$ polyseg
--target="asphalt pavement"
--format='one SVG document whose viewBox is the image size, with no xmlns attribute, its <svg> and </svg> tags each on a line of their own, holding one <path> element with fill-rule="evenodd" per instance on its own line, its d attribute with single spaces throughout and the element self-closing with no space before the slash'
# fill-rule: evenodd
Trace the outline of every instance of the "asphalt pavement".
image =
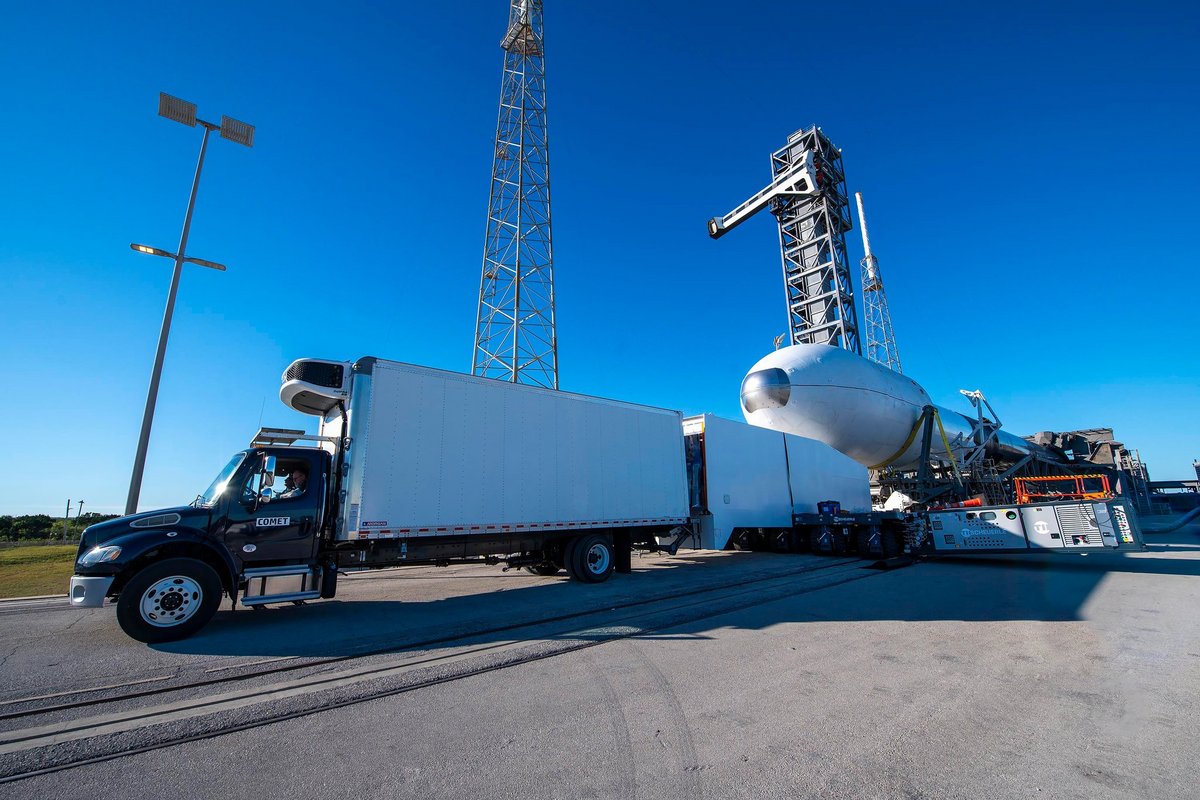
<svg viewBox="0 0 1200 800">
<path fill-rule="evenodd" d="M 639 560 L 636 572 L 595 588 L 481 567 L 410 569 L 347 580 L 347 599 L 261 612 L 223 612 L 203 634 L 185 642 L 151 648 L 124 640 L 108 609 L 6 612 L 0 607 L 0 712 L 31 693 L 166 675 L 235 673 L 252 663 L 350 654 L 374 641 L 423 642 L 422 657 L 445 657 L 434 681 L 402 668 L 315 696 L 344 697 L 346 704 L 309 714 L 295 697 L 271 706 L 295 711 L 291 719 L 222 734 L 218 724 L 196 740 L 0 785 L 0 798 L 188 796 L 498 798 L 952 797 L 1176 798 L 1196 796 L 1200 694 L 1200 536 L 1185 532 L 1152 538 L 1148 552 L 1124 555 L 944 559 L 886 572 L 804 556 L 730 553 Z M 370 699 L 388 681 L 398 681 L 395 693 Z M 22 754 L 52 763 L 52 748 Z M 593 613 L 539 626 L 536 620 Z M 500 630 L 513 619 L 530 627 Z"/>
</svg>

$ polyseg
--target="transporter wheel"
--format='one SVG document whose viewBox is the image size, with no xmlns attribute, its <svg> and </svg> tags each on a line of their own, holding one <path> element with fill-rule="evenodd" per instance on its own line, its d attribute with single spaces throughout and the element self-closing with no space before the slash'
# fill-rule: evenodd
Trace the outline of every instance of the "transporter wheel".
<svg viewBox="0 0 1200 800">
<path fill-rule="evenodd" d="M 777 553 L 789 553 L 794 552 L 791 531 L 787 530 L 781 530 L 767 534 L 769 538 L 769 546 L 771 551 Z"/>
<path fill-rule="evenodd" d="M 806 553 L 812 551 L 811 533 L 808 529 L 802 528 L 797 528 L 792 531 L 793 552 L 800 553 Z"/>
<path fill-rule="evenodd" d="M 611 538 L 598 534 L 590 534 L 580 538 L 570 552 L 571 560 L 574 566 L 573 577 L 583 582 L 598 583 L 607 580 L 615 569 L 615 553 Z"/>
<path fill-rule="evenodd" d="M 222 594 L 221 580 L 215 571 L 204 562 L 189 558 L 173 558 L 148 565 L 131 578 L 119 595 L 116 612 L 122 630 L 133 639 L 150 644 L 179 640 L 192 635 L 209 622 L 219 606 Z"/>
<path fill-rule="evenodd" d="M 875 558 L 882 554 L 882 539 L 879 527 L 875 525 L 857 528 L 854 535 L 855 549 L 860 558 L 869 559 Z"/>
<path fill-rule="evenodd" d="M 880 538 L 880 544 L 884 558 L 892 558 L 902 555 L 904 550 L 904 544 L 903 531 L 896 528 L 888 528 L 881 531 Z"/>
<path fill-rule="evenodd" d="M 560 570 L 559 566 L 550 562 L 544 562 L 525 566 L 524 570 L 532 574 L 540 576 L 553 576 L 558 574 Z"/>
<path fill-rule="evenodd" d="M 831 527 L 822 525 L 818 527 L 814 532 L 811 539 L 813 552 L 823 554 L 834 554 L 834 533 Z"/>
</svg>

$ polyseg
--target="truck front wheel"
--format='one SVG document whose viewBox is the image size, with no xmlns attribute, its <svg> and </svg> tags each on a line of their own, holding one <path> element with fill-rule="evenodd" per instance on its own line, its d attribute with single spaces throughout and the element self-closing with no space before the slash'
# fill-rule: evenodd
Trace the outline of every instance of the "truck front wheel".
<svg viewBox="0 0 1200 800">
<path fill-rule="evenodd" d="M 124 632 L 135 640 L 152 644 L 178 640 L 188 637 L 208 623 L 219 606 L 222 590 L 221 580 L 215 571 L 204 562 L 189 558 L 172 558 L 146 566 L 132 577 L 122 590 L 117 602 L 117 619 Z"/>
<path fill-rule="evenodd" d="M 612 542 L 608 537 L 598 534 L 582 536 L 567 553 L 572 558 L 574 568 L 570 573 L 582 582 L 597 583 L 607 580 L 615 568 L 615 555 Z"/>
</svg>

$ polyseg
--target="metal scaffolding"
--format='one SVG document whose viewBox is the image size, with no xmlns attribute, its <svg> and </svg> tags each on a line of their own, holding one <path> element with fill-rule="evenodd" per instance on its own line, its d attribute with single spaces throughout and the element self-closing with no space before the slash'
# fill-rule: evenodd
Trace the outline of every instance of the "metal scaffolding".
<svg viewBox="0 0 1200 800">
<path fill-rule="evenodd" d="M 559 388 L 552 255 L 542 0 L 511 0 L 508 28 L 501 42 L 504 61 L 472 366 L 475 375 L 554 388 Z"/>
<path fill-rule="evenodd" d="M 785 146 L 772 155 L 772 173 L 776 176 L 788 173 L 811 152 L 817 180 L 816 192 L 810 195 L 796 194 L 779 195 L 771 201 L 771 209 L 778 221 L 786 290 L 791 344 L 808 343 L 830 344 L 861 354 L 853 292 L 844 236 L 852 226 L 840 152 L 817 126 L 792 133 Z"/>
<path fill-rule="evenodd" d="M 855 194 L 865 255 L 861 262 L 861 283 L 865 323 L 866 355 L 868 359 L 887 367 L 898 373 L 902 373 L 901 364 L 894 336 L 889 309 L 877 260 L 871 249 L 861 191 Z"/>
</svg>

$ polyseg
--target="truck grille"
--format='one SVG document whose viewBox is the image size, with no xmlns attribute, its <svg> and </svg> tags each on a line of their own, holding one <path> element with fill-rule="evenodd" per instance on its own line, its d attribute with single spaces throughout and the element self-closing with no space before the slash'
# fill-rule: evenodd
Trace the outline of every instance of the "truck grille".
<svg viewBox="0 0 1200 800">
<path fill-rule="evenodd" d="M 344 367 L 342 364 L 316 361 L 298 361 L 289 366 L 285 374 L 285 380 L 299 380 L 311 384 L 333 388 L 342 388 Z"/>
</svg>

